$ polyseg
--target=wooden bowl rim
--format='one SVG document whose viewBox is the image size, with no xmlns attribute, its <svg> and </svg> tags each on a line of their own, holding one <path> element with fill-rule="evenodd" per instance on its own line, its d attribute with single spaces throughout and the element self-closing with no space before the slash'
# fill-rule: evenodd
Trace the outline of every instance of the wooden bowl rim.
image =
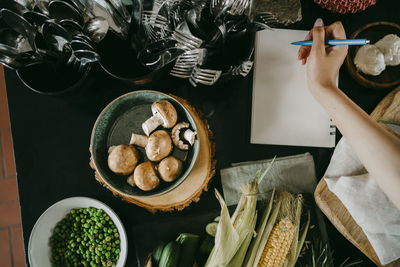
<svg viewBox="0 0 400 267">
<path fill-rule="evenodd" d="M 396 86 L 400 83 L 400 78 L 397 80 L 390 83 L 378 83 L 370 80 L 361 75 L 354 64 L 350 56 L 350 52 L 349 51 L 346 57 L 346 65 L 348 70 L 350 74 L 356 81 L 362 85 L 372 89 L 385 89 Z M 369 28 L 380 25 L 391 26 L 398 29 L 400 32 L 400 25 L 397 24 L 392 22 L 387 22 L 384 21 L 380 22 L 373 22 L 365 25 L 359 29 L 354 32 L 351 37 L 351 39 L 355 39 L 359 33 Z"/>
</svg>

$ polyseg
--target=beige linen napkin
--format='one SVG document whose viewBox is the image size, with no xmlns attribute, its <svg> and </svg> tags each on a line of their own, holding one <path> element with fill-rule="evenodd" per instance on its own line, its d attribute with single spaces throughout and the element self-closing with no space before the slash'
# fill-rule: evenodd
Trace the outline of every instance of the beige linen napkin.
<svg viewBox="0 0 400 267">
<path fill-rule="evenodd" d="M 400 258 L 400 212 L 378 186 L 373 178 L 368 173 L 344 138 L 342 138 L 339 142 L 335 150 L 328 168 L 325 175 L 325 180 L 330 191 L 334 193 L 341 201 L 356 222 L 363 230 L 368 239 L 375 251 L 381 263 L 384 265 Z"/>
<path fill-rule="evenodd" d="M 259 186 L 260 192 L 268 192 L 274 188 L 289 191 L 295 193 L 300 192 L 313 194 L 316 184 L 315 168 L 313 158 L 310 153 L 306 153 L 298 155 L 278 158 L 277 157 L 273 166 Z M 241 186 L 253 180 L 257 171 L 259 170 L 264 171 L 268 166 L 272 159 L 258 161 L 237 163 L 231 167 L 221 170 L 221 178 L 225 202 L 226 202 L 228 206 L 237 204 L 241 194 Z M 270 196 L 266 194 L 261 194 L 258 199 L 266 199 Z"/>
</svg>

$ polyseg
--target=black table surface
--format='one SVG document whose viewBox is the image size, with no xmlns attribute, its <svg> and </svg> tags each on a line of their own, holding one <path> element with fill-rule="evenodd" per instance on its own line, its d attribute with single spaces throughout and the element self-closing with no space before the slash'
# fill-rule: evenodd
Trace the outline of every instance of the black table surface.
<svg viewBox="0 0 400 267">
<path fill-rule="evenodd" d="M 133 227 L 140 224 L 161 221 L 183 216 L 187 216 L 219 208 L 212 189 L 204 193 L 199 202 L 193 204 L 182 212 L 152 214 L 137 206 L 123 202 L 94 180 L 94 172 L 89 166 L 89 144 L 92 127 L 98 115 L 105 106 L 116 97 L 133 90 L 142 89 L 151 89 L 171 93 L 187 99 L 205 114 L 215 135 L 216 146 L 217 172 L 210 184 L 210 188 L 221 188 L 219 170 L 235 162 L 270 158 L 276 155 L 280 157 L 308 152 L 313 155 L 316 167 L 317 177 L 321 179 L 334 149 L 267 145 L 253 145 L 249 143 L 250 129 L 251 85 L 252 75 L 244 79 L 236 79 L 229 82 L 211 87 L 201 86 L 194 88 L 186 81 L 164 75 L 150 85 L 138 87 L 123 83 L 111 78 L 97 70 L 93 71 L 89 80 L 82 90 L 66 95 L 54 97 L 36 94 L 23 85 L 14 72 L 6 70 L 6 79 L 19 191 L 24 241 L 26 253 L 30 233 L 37 219 L 52 204 L 65 198 L 76 196 L 85 196 L 95 198 L 107 204 L 120 216 L 128 234 L 128 240 L 132 240 Z M 400 22 L 400 0 L 378 0 L 376 4 L 365 11 L 352 15 L 340 15 L 324 10 L 310 0 L 302 0 L 303 20 L 289 27 L 304 30 L 311 28 L 316 18 L 322 17 L 326 25 L 340 19 L 343 23 L 348 35 L 368 22 L 383 21 Z M 371 112 L 376 105 L 390 90 L 373 90 L 364 88 L 354 81 L 343 66 L 340 72 L 339 86 L 344 92 L 367 112 Z M 337 232 L 333 226 L 328 223 L 328 234 L 335 253 L 335 261 L 339 262 L 348 257 L 364 260 L 363 266 L 374 266 L 371 262 Z M 133 242 L 129 242 L 127 266 L 137 266 Z M 153 231 L 164 231 L 156 227 Z M 153 236 L 150 232 L 149 239 Z"/>
</svg>

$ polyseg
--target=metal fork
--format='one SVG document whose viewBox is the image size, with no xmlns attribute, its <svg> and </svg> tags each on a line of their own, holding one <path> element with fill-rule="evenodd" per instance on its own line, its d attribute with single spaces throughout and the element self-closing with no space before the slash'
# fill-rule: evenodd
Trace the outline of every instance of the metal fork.
<svg viewBox="0 0 400 267">
<path fill-rule="evenodd" d="M 250 4 L 250 0 L 235 0 L 232 5 L 229 11 L 227 12 L 233 15 L 242 15 L 246 10 L 249 6 Z"/>
<path fill-rule="evenodd" d="M 155 12 L 151 11 L 143 11 L 142 16 L 142 24 L 147 36 L 152 40 L 156 40 L 165 38 L 169 36 L 171 32 L 169 28 L 168 21 L 168 19 L 162 16 Z"/>
<path fill-rule="evenodd" d="M 193 70 L 190 78 L 189 81 L 192 85 L 196 87 L 198 83 L 206 85 L 213 85 L 220 77 L 222 73 L 222 71 L 220 70 L 204 69 L 197 67 L 196 66 Z"/>
<path fill-rule="evenodd" d="M 197 65 L 202 65 L 203 61 L 207 54 L 207 50 L 205 49 L 194 49 L 196 50 L 191 50 L 186 52 L 180 56 L 178 58 L 173 68 L 170 73 L 170 75 L 181 78 L 188 78 L 190 77 L 194 67 Z"/>
<path fill-rule="evenodd" d="M 247 60 L 249 61 L 244 61 L 238 66 L 232 66 L 228 72 L 235 76 L 237 76 L 241 75 L 242 77 L 246 77 L 249 73 L 251 70 L 253 66 L 253 61 Z"/>
<path fill-rule="evenodd" d="M 254 16 L 253 21 L 254 22 L 262 23 L 266 25 L 270 28 L 270 27 L 279 22 L 278 21 L 277 19 L 272 13 L 268 12 L 262 12 L 264 13 L 259 13 Z"/>
<path fill-rule="evenodd" d="M 199 48 L 202 44 L 203 42 L 204 41 L 192 35 L 188 26 L 186 22 L 183 22 L 178 26 L 172 34 L 172 38 L 176 40 L 178 42 L 177 47 L 181 48 L 188 51 Z"/>
</svg>

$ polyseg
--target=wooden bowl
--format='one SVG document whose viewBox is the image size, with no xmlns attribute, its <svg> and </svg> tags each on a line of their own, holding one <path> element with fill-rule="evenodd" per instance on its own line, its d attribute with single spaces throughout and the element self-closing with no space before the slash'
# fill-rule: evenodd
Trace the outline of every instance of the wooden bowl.
<svg viewBox="0 0 400 267">
<path fill-rule="evenodd" d="M 151 191 L 143 191 L 136 187 L 130 186 L 126 181 L 128 176 L 117 175 L 110 170 L 107 163 L 108 153 L 108 148 L 113 145 L 128 144 L 132 133 L 144 135 L 141 125 L 144 121 L 152 116 L 151 107 L 152 103 L 158 100 L 165 99 L 169 101 L 175 108 L 178 114 L 178 122 L 184 121 L 189 123 L 191 129 L 197 132 L 197 125 L 189 112 L 181 102 L 161 92 L 146 90 L 127 93 L 117 98 L 113 101 L 101 112 L 96 121 L 92 131 L 90 150 L 94 169 L 101 177 L 104 182 L 110 190 L 124 196 L 140 198 L 153 197 L 167 193 L 175 188 L 184 181 L 191 171 L 196 161 L 199 151 L 200 144 L 197 137 L 194 144 L 188 151 L 184 151 L 174 148 L 171 154 L 183 162 L 183 167 L 182 174 L 174 181 L 169 183 L 161 181 L 160 185 L 155 189 Z M 141 159 L 140 163 L 146 161 L 147 159 L 144 149 L 139 147 L 135 146 L 139 151 Z M 168 132 L 172 129 L 164 129 Z"/>
<path fill-rule="evenodd" d="M 386 68 L 381 74 L 377 76 L 373 76 L 365 74 L 358 70 L 353 61 L 355 56 L 360 46 L 349 46 L 349 50 L 348 54 L 346 58 L 346 65 L 348 69 L 351 76 L 360 84 L 366 87 L 373 89 L 384 89 L 392 87 L 398 85 L 400 82 L 400 65 L 396 66 L 386 66 Z M 366 25 L 361 28 L 353 33 L 351 39 L 365 38 L 369 40 L 371 44 L 374 44 L 385 36 L 389 34 L 395 34 L 400 36 L 400 25 L 394 23 L 388 22 L 375 22 Z"/>
</svg>

